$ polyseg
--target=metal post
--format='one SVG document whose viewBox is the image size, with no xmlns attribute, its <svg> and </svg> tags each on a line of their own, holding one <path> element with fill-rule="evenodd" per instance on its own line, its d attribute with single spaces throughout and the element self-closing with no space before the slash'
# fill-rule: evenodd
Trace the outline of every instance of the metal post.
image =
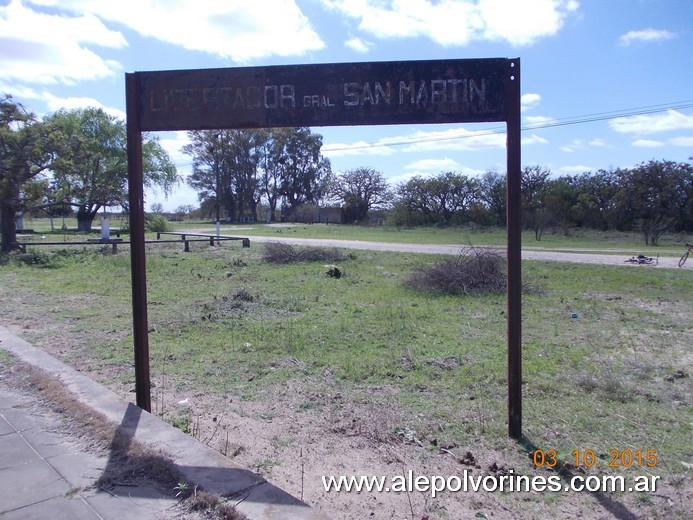
<svg viewBox="0 0 693 520">
<path fill-rule="evenodd" d="M 214 157 L 213 158 L 214 162 L 214 166 L 216 181 L 216 229 L 217 245 L 219 245 L 220 231 L 220 175 L 218 161 L 218 155 L 217 151 L 218 145 L 217 141 L 219 137 L 219 134 L 214 134 L 215 140 L 215 145 L 213 148 Z"/>
<path fill-rule="evenodd" d="M 150 413 L 151 409 L 148 329 L 147 310 L 147 298 L 145 254 L 143 178 L 142 153 L 142 141 L 139 100 L 139 81 L 136 73 L 127 73 L 126 80 L 127 144 L 130 235 L 134 346 L 136 405 Z"/>
<path fill-rule="evenodd" d="M 522 286 L 521 263 L 521 162 L 520 103 L 520 59 L 508 60 L 506 75 L 507 131 L 507 274 L 507 348 L 508 370 L 508 430 L 510 438 L 519 439 L 522 435 L 522 374 L 521 351 L 521 324 Z"/>
</svg>

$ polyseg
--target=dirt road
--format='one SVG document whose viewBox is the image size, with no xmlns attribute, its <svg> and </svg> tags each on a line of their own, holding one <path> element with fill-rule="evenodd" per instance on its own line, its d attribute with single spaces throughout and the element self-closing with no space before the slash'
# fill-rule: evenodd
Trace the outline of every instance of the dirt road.
<svg viewBox="0 0 693 520">
<path fill-rule="evenodd" d="M 318 239 L 264 236 L 250 236 L 251 242 L 280 242 L 303 246 L 332 247 L 352 249 L 433 254 L 456 254 L 464 245 L 442 245 L 378 242 L 351 240 Z M 660 257 L 655 265 L 639 265 L 626 262 L 629 258 L 638 253 L 604 254 L 582 251 L 578 249 L 555 251 L 528 249 L 523 249 L 522 258 L 529 260 L 539 260 L 625 266 L 640 268 L 678 268 L 678 257 Z M 214 230 L 208 229 L 199 229 L 193 230 L 187 229 L 180 232 L 215 234 Z M 683 269 L 693 269 L 693 258 L 684 265 Z"/>
</svg>

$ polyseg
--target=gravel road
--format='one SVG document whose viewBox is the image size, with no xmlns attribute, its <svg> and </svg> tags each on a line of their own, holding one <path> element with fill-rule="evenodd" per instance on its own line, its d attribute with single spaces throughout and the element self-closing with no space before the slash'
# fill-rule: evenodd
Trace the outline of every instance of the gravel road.
<svg viewBox="0 0 693 520">
<path fill-rule="evenodd" d="M 464 245 L 442 245 L 380 242 L 349 240 L 318 239 L 266 236 L 249 236 L 251 242 L 281 242 L 303 246 L 331 247 L 366 250 L 402 252 L 433 254 L 456 254 Z M 549 251 L 529 249 L 523 249 L 522 258 L 530 260 L 541 260 L 580 263 L 625 266 L 635 268 L 678 268 L 678 257 L 660 257 L 656 265 L 639 265 L 626 262 L 629 258 L 638 253 L 626 254 L 600 254 L 592 252 L 582 252 L 578 249 L 558 251 Z M 216 231 L 208 229 L 180 230 L 182 232 L 210 234 L 214 235 Z M 693 257 L 684 265 L 683 269 L 693 269 Z"/>
</svg>

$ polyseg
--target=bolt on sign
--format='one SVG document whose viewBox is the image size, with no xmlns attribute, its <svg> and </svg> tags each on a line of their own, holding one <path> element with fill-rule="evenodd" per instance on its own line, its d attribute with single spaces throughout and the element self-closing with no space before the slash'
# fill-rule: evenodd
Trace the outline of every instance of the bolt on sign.
<svg viewBox="0 0 693 520">
<path fill-rule="evenodd" d="M 509 431 L 512 437 L 520 437 L 521 402 L 520 397 L 520 204 L 519 200 L 520 154 L 519 118 L 520 102 L 520 59 L 491 58 L 476 59 L 348 63 L 143 72 L 126 73 L 129 176 L 132 237 L 131 258 L 133 277 L 133 309 L 135 336 L 136 386 L 138 406 L 149 410 L 149 373 L 144 244 L 141 151 L 141 131 L 155 131 L 247 128 L 495 122 L 507 122 L 508 193 L 508 314 Z"/>
</svg>

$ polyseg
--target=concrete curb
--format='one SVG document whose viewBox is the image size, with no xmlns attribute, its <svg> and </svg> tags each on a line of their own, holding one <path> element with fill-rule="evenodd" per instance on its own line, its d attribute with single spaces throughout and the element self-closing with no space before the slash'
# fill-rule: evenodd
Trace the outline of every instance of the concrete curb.
<svg viewBox="0 0 693 520">
<path fill-rule="evenodd" d="M 166 455 L 172 459 L 176 467 L 191 486 L 197 485 L 209 493 L 234 499 L 239 503 L 235 508 L 252 520 L 323 520 L 327 518 L 303 502 L 268 482 L 258 474 L 240 466 L 219 453 L 131 403 L 126 402 L 113 392 L 39 349 L 0 326 L 0 347 L 24 362 L 39 369 L 60 380 L 80 403 L 98 412 L 118 426 L 118 434 L 122 434 Z"/>
</svg>

